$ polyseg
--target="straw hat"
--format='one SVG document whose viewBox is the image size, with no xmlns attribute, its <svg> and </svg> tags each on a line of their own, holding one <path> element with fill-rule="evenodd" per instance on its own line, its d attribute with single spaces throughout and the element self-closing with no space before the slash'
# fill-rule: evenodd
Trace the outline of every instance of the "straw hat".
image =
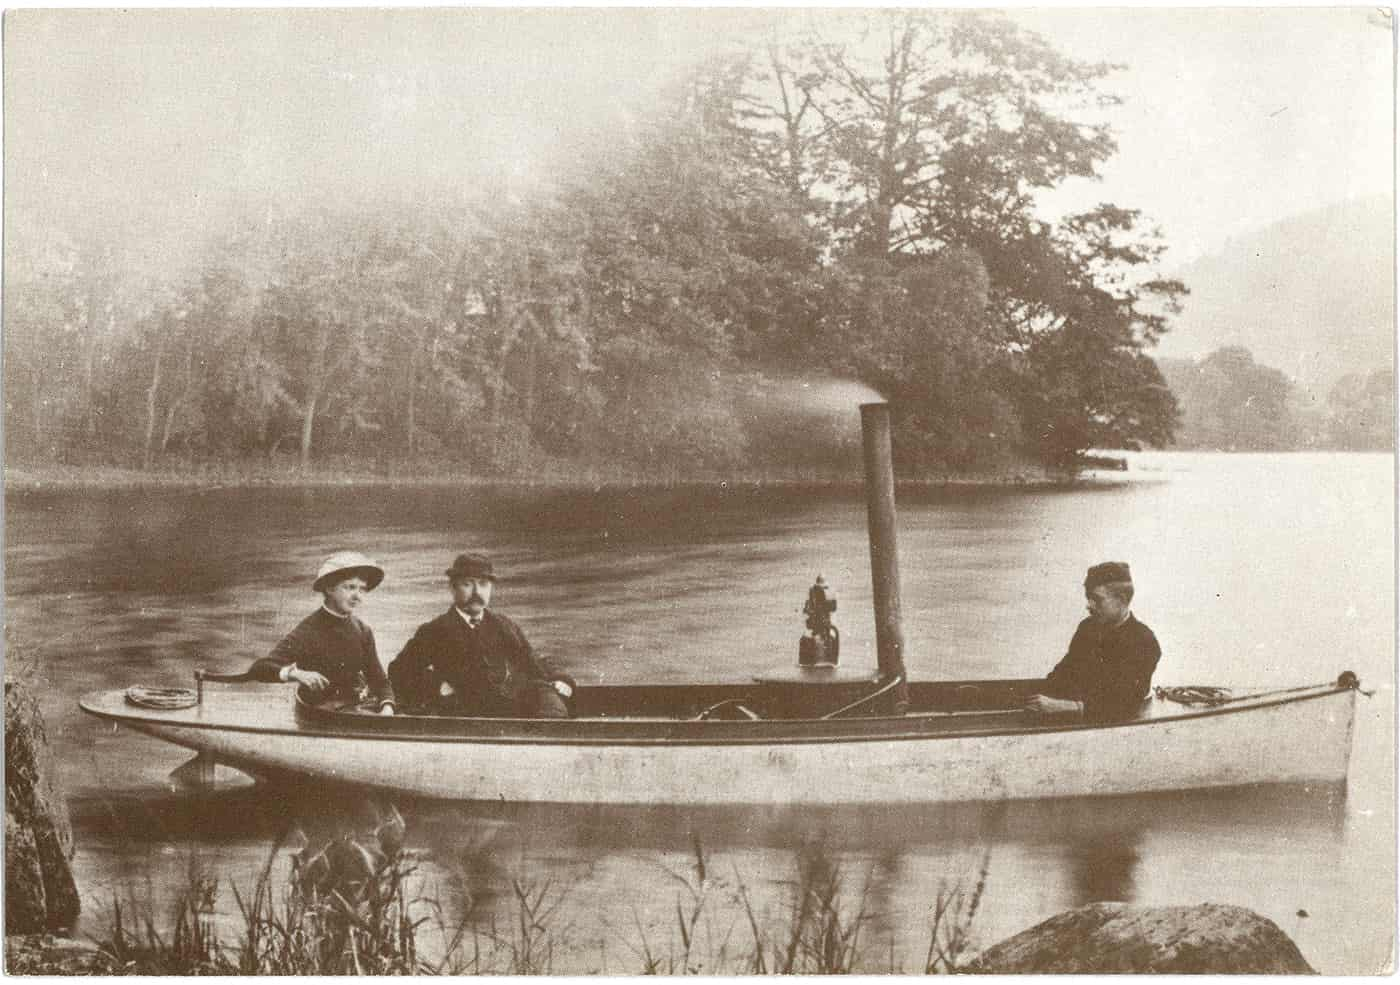
<svg viewBox="0 0 1400 985">
<path fill-rule="evenodd" d="M 327 590 L 334 583 L 348 576 L 357 575 L 365 580 L 368 591 L 379 585 L 384 576 L 384 570 L 374 561 L 362 553 L 351 551 L 342 551 L 331 555 L 321 564 L 312 588 L 319 592 Z"/>
</svg>

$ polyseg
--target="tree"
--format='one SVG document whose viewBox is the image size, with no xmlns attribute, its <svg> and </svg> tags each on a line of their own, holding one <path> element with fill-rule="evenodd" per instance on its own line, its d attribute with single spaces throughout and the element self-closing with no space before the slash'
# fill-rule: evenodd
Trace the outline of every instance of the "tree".
<svg viewBox="0 0 1400 985">
<path fill-rule="evenodd" d="M 67 237 L 31 215 L 7 255 L 5 369 L 12 453 L 155 462 L 175 451 L 222 460 L 267 456 L 294 444 L 303 469 L 317 459 L 388 467 L 402 454 L 520 473 L 542 459 L 678 464 L 676 472 L 741 467 L 782 439 L 754 424 L 744 381 L 800 374 L 855 376 L 881 389 L 895 405 L 896 462 L 918 472 L 973 471 L 1026 455 L 1071 467 L 1088 446 L 1158 444 L 1171 436 L 1176 406 L 1148 354 L 1185 288 L 1157 275 L 1161 240 L 1134 210 L 1108 205 L 1048 222 L 1036 197 L 1071 176 L 1092 176 L 1114 150 L 1110 133 L 1086 117 L 1110 68 L 1073 62 L 1004 18 L 975 12 L 869 11 L 828 17 L 821 29 L 708 61 L 676 84 L 637 100 L 626 120 L 586 157 L 557 162 L 550 182 L 483 190 L 475 201 L 389 202 L 286 215 L 266 206 L 252 223 L 215 230 L 187 279 L 92 231 Z"/>
<path fill-rule="evenodd" d="M 747 163 L 744 144 L 733 126 L 733 106 L 741 76 L 729 65 L 717 61 L 665 93 L 660 103 L 563 195 L 561 213 L 578 245 L 579 281 L 585 293 L 583 317 L 598 372 L 605 440 L 613 453 L 644 462 L 663 455 L 688 466 L 739 464 L 744 446 L 743 428 L 728 397 L 727 379 L 741 367 L 770 359 L 788 337 L 796 299 L 814 278 L 818 244 L 783 191 Z"/>
<path fill-rule="evenodd" d="M 202 270 L 191 280 L 180 300 L 185 310 L 190 353 L 190 391 L 188 399 L 178 399 L 174 415 L 167 415 L 171 434 L 178 430 L 188 447 L 225 461 L 267 452 L 276 438 L 270 434 L 278 411 L 287 401 L 284 370 L 271 357 L 271 341 L 259 315 L 271 277 L 271 241 L 264 236 L 227 234 L 214 239 Z"/>
<path fill-rule="evenodd" d="M 1097 438 L 1127 444 L 1163 442 L 1174 427 L 1174 404 L 1144 353 L 1164 330 L 1184 286 L 1152 272 L 1163 250 L 1155 230 L 1142 230 L 1139 213 L 1109 205 L 1050 224 L 1036 213 L 1036 194 L 1073 176 L 1092 177 L 1115 148 L 1106 126 L 1078 119 L 1084 109 L 1113 101 L 1096 88 L 1112 67 L 1075 62 L 1003 18 L 986 14 L 884 11 L 856 14 L 857 30 L 824 30 L 750 58 L 751 81 L 738 110 L 756 160 L 830 237 L 834 268 L 849 265 L 863 277 L 871 260 L 902 264 L 961 253 L 976 255 L 987 282 L 980 288 L 972 265 L 951 263 L 946 272 L 973 277 L 961 291 L 986 291 L 986 310 L 953 349 L 980 352 L 972 361 L 1001 381 L 1000 408 L 1016 406 L 1028 450 L 1055 464 L 1069 463 Z M 942 417 L 929 403 L 896 407 L 899 417 Z M 932 453 L 940 441 L 927 433 L 921 451 Z"/>
<path fill-rule="evenodd" d="M 554 215 L 548 202 L 520 204 L 505 200 L 478 202 L 471 211 L 472 233 L 464 240 L 453 334 L 464 355 L 460 364 L 462 377 L 474 394 L 470 425 L 476 460 L 490 468 L 521 467 L 541 448 L 566 455 L 578 449 L 572 443 L 589 428 L 593 346 L 581 319 L 587 305 L 580 282 L 577 248 L 569 228 Z"/>
<path fill-rule="evenodd" d="M 7 452 L 18 457 L 57 460 L 62 454 L 68 435 L 67 422 L 78 417 L 83 342 L 84 312 L 82 307 L 80 257 L 77 247 L 57 231 L 17 222 L 5 254 L 4 326 L 4 381 Z"/>
<path fill-rule="evenodd" d="M 181 345 L 185 310 L 176 309 L 169 299 L 153 299 L 158 312 L 153 310 L 140 319 L 134 336 L 139 347 L 148 353 L 149 365 L 148 375 L 144 389 L 143 414 L 132 419 L 145 421 L 141 438 L 141 468 L 146 471 L 151 468 L 156 451 L 157 424 L 165 415 L 161 413 L 162 399 L 172 413 L 177 401 L 167 396 L 165 392 L 169 387 L 170 364 L 179 360 L 176 350 L 187 347 Z M 131 365 L 141 365 L 134 360 Z"/>
<path fill-rule="evenodd" d="M 1290 450 L 1301 446 L 1303 437 L 1294 408 L 1297 402 L 1296 387 L 1282 372 L 1256 363 L 1249 350 L 1238 346 L 1222 347 L 1198 361 L 1170 364 L 1169 378 L 1174 391 L 1179 395 L 1183 416 L 1178 442 L 1182 447 L 1232 451 Z"/>
<path fill-rule="evenodd" d="M 1002 319 L 1012 333 L 1011 349 L 1019 355 L 1017 390 L 1024 432 L 1041 461 L 1070 468 L 1088 448 L 1140 449 L 1144 444 L 1161 447 L 1170 441 L 1179 420 L 1179 406 L 1156 365 L 1146 352 L 1166 329 L 1166 312 L 1176 312 L 1184 285 L 1152 276 L 1135 278 L 1131 269 L 1157 261 L 1163 249 L 1156 241 L 1138 239 L 1137 212 L 1104 206 L 1065 219 L 1058 229 L 1036 229 L 1001 258 L 1001 289 L 996 292 Z"/>
<path fill-rule="evenodd" d="M 280 247 L 284 259 L 270 284 L 257 315 L 269 339 L 270 370 L 280 378 L 273 390 L 276 400 L 295 417 L 301 468 L 309 467 L 319 423 L 342 443 L 354 448 L 363 436 L 383 433 L 385 417 L 397 408 L 382 384 L 398 340 L 415 334 L 432 315 L 423 295 L 433 296 L 425 281 L 448 279 L 415 248 L 416 230 L 377 212 L 320 213 L 300 218 L 286 227 Z"/>
<path fill-rule="evenodd" d="M 1058 113 L 1107 99 L 1093 87 L 1111 67 L 1078 63 L 1055 52 L 1044 40 L 1000 18 L 981 14 L 884 11 L 837 18 L 823 30 L 765 50 L 766 62 L 744 103 L 745 119 L 764 167 L 787 186 L 825 203 L 832 231 L 862 252 L 878 254 L 964 239 L 969 225 L 995 230 L 1027 215 L 1035 189 L 1052 187 L 1070 175 L 1089 176 L 1114 150 L 1107 128 L 1062 118 Z"/>
<path fill-rule="evenodd" d="M 1395 444 L 1395 376 L 1393 370 L 1377 370 L 1367 374 L 1349 374 L 1338 380 L 1329 393 L 1327 401 L 1329 442 L 1332 447 L 1343 450 L 1374 451 L 1394 450 Z"/>
<path fill-rule="evenodd" d="M 970 251 L 952 248 L 924 257 L 852 258 L 830 271 L 822 324 L 831 350 L 828 365 L 839 373 L 868 381 L 898 408 L 894 435 L 903 465 L 923 472 L 960 471 L 1004 463 L 1003 449 L 1016 446 L 1020 434 L 1014 407 L 1000 395 L 1007 360 L 988 337 L 988 277 L 980 258 Z"/>
<path fill-rule="evenodd" d="M 259 313 L 273 341 L 277 366 L 286 374 L 279 395 L 298 422 L 301 469 L 309 467 L 318 415 L 327 413 L 326 404 L 344 393 L 344 383 L 358 372 L 357 360 L 367 354 L 365 321 L 359 284 L 359 268 L 364 259 L 361 236 L 325 227 L 339 223 L 336 217 L 321 217 L 320 229 L 292 228 L 287 264 L 271 284 Z"/>
</svg>

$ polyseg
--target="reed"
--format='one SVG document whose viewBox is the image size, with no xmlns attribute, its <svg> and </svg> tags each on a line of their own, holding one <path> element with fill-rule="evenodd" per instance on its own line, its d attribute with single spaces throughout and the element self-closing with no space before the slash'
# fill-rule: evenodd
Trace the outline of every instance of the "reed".
<svg viewBox="0 0 1400 985">
<path fill-rule="evenodd" d="M 416 864 L 403 850 L 403 821 L 395 812 L 365 840 L 342 836 L 313 853 L 306 850 L 293 854 L 291 878 L 279 894 L 271 874 L 284 842 L 276 841 L 250 892 L 232 887 L 243 930 L 235 945 L 221 942 L 214 928 L 214 911 L 219 882 L 192 858 L 186 883 L 179 892 L 165 933 L 159 932 L 150 906 L 138 906 L 133 892 L 125 908 L 119 898 L 113 901 L 110 931 L 98 947 L 121 972 L 148 974 L 186 974 L 358 975 L 407 974 L 433 970 L 418 958 L 418 934 L 425 917 L 416 916 L 417 902 L 405 891 Z M 155 896 L 148 884 L 145 899 Z"/>
<path fill-rule="evenodd" d="M 213 923 L 213 916 L 217 893 L 217 880 L 206 872 L 196 856 L 191 855 L 186 881 L 176 896 L 165 924 L 169 928 L 163 932 L 158 927 L 153 900 L 156 894 L 148 879 L 143 898 L 128 887 L 126 903 L 114 895 L 111 906 L 111 930 L 107 938 L 99 943 L 98 952 L 118 974 L 165 974 L 194 975 L 227 973 L 227 968 Z"/>
<path fill-rule="evenodd" d="M 930 937 L 924 969 L 925 974 L 951 974 L 959 972 L 970 949 L 971 932 L 986 886 L 990 862 L 990 853 L 984 853 L 975 884 L 970 891 L 965 890 L 961 882 L 940 885 L 932 910 L 930 925 Z"/>
<path fill-rule="evenodd" d="M 669 873 L 682 886 L 675 899 L 671 936 L 662 941 L 650 938 L 634 910 L 635 941 L 622 942 L 639 958 L 641 974 L 845 974 L 860 970 L 896 970 L 894 959 L 883 969 L 866 949 L 863 933 L 872 918 L 868 905 L 868 875 L 856 889 L 847 872 L 823 841 L 806 842 L 794 852 L 794 870 L 780 917 L 758 910 L 750 887 L 736 867 L 731 880 L 719 876 L 698 838 L 693 839 L 690 871 Z M 748 947 L 734 944 L 736 928 L 747 927 Z"/>
<path fill-rule="evenodd" d="M 667 873 L 681 887 L 674 901 L 674 933 L 665 943 L 664 951 L 649 940 L 639 915 L 634 911 L 633 916 L 639 944 L 623 941 L 641 960 L 640 974 L 716 974 L 724 972 L 727 962 L 728 930 L 716 941 L 712 897 L 718 887 L 718 881 L 713 877 L 709 858 L 699 837 L 692 834 L 689 871 L 678 872 L 667 868 Z M 702 936 L 706 946 L 701 949 Z"/>
<path fill-rule="evenodd" d="M 509 874 L 510 894 L 502 904 L 479 913 L 478 901 L 488 896 L 480 885 L 469 884 L 455 921 L 437 893 L 415 892 L 417 859 L 404 848 L 404 821 L 393 808 L 370 834 L 335 838 L 319 848 L 285 853 L 285 836 L 273 843 L 250 888 L 231 885 L 240 929 L 226 941 L 218 937 L 214 917 L 220 882 L 192 855 L 185 880 L 163 920 L 157 917 L 152 885 L 113 899 L 109 930 L 97 947 L 113 973 L 164 975 L 358 975 L 429 974 L 550 975 L 563 953 L 576 968 L 578 955 L 561 923 L 571 886 Z M 634 907 L 634 926 L 621 941 L 636 963 L 620 969 L 608 969 L 606 949 L 600 945 L 598 972 L 682 975 L 900 973 L 893 937 L 887 955 L 878 955 L 871 940 L 870 873 L 857 878 L 821 840 L 804 843 L 794 851 L 792 873 L 775 914 L 756 906 L 753 888 L 735 867 L 720 873 L 696 836 L 685 868 L 670 873 L 678 885 L 670 928 L 648 931 Z M 964 968 L 971 949 L 971 931 L 986 887 L 990 858 L 985 856 L 970 888 L 959 881 L 941 884 L 932 908 L 924 973 L 956 973 Z M 288 878 L 274 879 L 278 860 L 291 858 Z"/>
<path fill-rule="evenodd" d="M 822 841 L 803 843 L 795 853 L 795 876 L 790 889 L 786 919 L 765 932 L 751 905 L 747 889 L 741 896 L 754 942 L 748 970 L 757 973 L 804 974 L 846 974 L 862 965 L 861 932 L 872 916 L 867 907 L 867 888 L 852 895 L 846 873 Z"/>
</svg>

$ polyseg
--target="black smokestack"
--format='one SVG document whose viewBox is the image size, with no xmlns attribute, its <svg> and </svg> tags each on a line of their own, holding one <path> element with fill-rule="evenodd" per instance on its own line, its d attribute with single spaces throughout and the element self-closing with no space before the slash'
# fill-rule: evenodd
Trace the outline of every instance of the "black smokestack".
<svg viewBox="0 0 1400 985">
<path fill-rule="evenodd" d="M 861 405 L 864 463 L 878 664 L 881 679 L 886 681 L 905 674 L 903 656 L 904 644 L 901 625 L 901 600 L 896 533 L 890 416 L 888 403 L 867 403 Z M 897 692 L 896 711 L 903 711 L 901 704 L 907 707 L 907 688 L 902 686 Z"/>
</svg>

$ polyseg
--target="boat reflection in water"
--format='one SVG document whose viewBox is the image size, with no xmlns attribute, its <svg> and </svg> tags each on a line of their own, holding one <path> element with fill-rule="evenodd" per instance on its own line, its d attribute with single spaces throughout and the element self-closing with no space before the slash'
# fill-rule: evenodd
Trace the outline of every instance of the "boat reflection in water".
<svg viewBox="0 0 1400 985">
<path fill-rule="evenodd" d="M 705 856 L 707 900 L 717 925 L 747 927 L 742 898 L 770 923 L 786 920 L 801 866 L 819 862 L 839 872 L 850 906 L 863 906 L 872 947 L 870 970 L 922 970 L 932 904 L 941 891 L 969 891 L 985 875 L 985 898 L 973 932 L 980 943 L 991 943 L 1072 906 L 1103 900 L 1168 904 L 1211 899 L 1222 870 L 1231 871 L 1234 904 L 1251 906 L 1296 934 L 1293 914 L 1333 892 L 1347 893 L 1346 829 L 1344 784 L 1271 786 L 1119 797 L 953 804 L 829 807 L 516 805 L 397 800 L 424 895 L 441 902 L 447 922 L 489 928 L 515 918 L 516 889 L 529 886 L 567 898 L 567 920 L 556 927 L 555 972 L 640 971 L 631 947 L 663 940 L 674 930 L 677 904 L 698 886 L 695 851 Z M 250 788 L 196 796 L 186 794 L 77 801 L 80 885 L 112 888 L 147 881 L 173 894 L 192 858 L 244 892 L 280 840 L 273 876 L 285 879 L 293 850 L 348 834 L 365 835 L 388 812 L 390 801 L 350 789 L 299 785 L 294 789 Z M 239 925 L 232 891 L 226 888 L 218 903 L 230 933 Z M 84 930 L 99 932 L 102 909 L 89 907 Z M 1281 843 L 1302 864 L 1277 866 Z"/>
</svg>

